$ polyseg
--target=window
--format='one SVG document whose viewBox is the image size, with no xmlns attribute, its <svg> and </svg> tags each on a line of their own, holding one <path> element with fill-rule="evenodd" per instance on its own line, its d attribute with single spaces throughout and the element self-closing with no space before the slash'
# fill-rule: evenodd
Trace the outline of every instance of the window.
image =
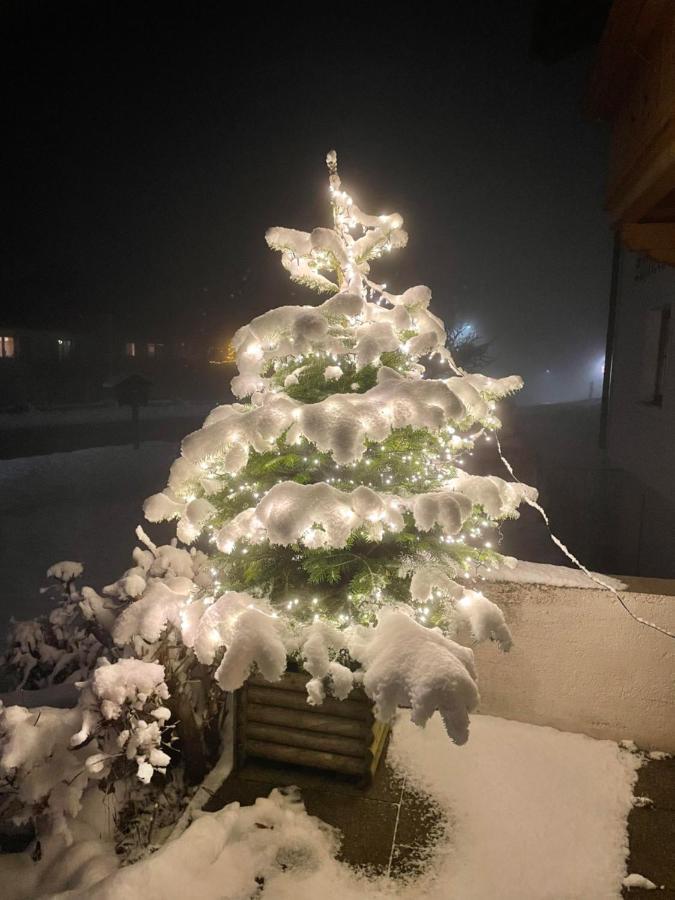
<svg viewBox="0 0 675 900">
<path fill-rule="evenodd" d="M 69 358 L 71 353 L 72 347 L 72 339 L 57 339 L 57 347 L 58 357 L 59 361 L 63 361 Z"/>
<path fill-rule="evenodd" d="M 648 310 L 645 326 L 643 349 L 641 395 L 644 402 L 658 406 L 662 405 L 665 380 L 670 328 L 671 310 L 670 306 L 665 306 Z"/>
<path fill-rule="evenodd" d="M 162 353 L 163 347 L 164 345 L 162 343 L 150 342 L 147 345 L 147 353 L 148 357 L 154 358 L 159 357 Z"/>
<path fill-rule="evenodd" d="M 13 336 L 0 336 L 0 358 L 14 358 L 15 354 L 15 340 Z"/>
<path fill-rule="evenodd" d="M 132 341 L 133 342 L 127 342 L 125 346 L 126 356 L 132 358 L 136 356 L 136 343 Z"/>
</svg>

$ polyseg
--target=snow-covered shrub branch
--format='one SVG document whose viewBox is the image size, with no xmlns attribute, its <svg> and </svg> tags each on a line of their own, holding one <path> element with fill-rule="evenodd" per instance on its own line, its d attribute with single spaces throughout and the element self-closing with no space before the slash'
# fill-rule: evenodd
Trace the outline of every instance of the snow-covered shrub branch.
<svg viewBox="0 0 675 900">
<path fill-rule="evenodd" d="M 374 629 L 360 632 L 351 643 L 351 653 L 365 666 L 363 685 L 368 695 L 374 700 L 378 717 L 386 721 L 391 719 L 399 706 L 411 706 L 413 723 L 423 726 L 435 711 L 439 711 L 449 736 L 457 743 L 462 744 L 468 740 L 469 713 L 477 707 L 479 699 L 477 680 L 472 651 L 443 636 L 438 630 L 425 627 L 416 622 L 407 610 L 400 609 L 387 609 L 381 611 L 378 623 Z"/>
<path fill-rule="evenodd" d="M 33 620 L 10 622 L 6 651 L 0 662 L 0 668 L 19 690 L 43 689 L 59 683 L 70 683 L 87 678 L 96 661 L 110 643 L 108 630 L 104 627 L 92 627 L 93 616 L 86 607 L 86 587 L 80 592 L 75 581 L 83 574 L 83 566 L 78 562 L 62 561 L 47 569 L 47 576 L 58 583 L 44 589 L 44 593 L 55 602 L 55 607 L 47 614 Z"/>
<path fill-rule="evenodd" d="M 28 709 L 18 705 L 0 707 L 0 766 L 2 815 L 18 823 L 32 820 L 43 829 L 60 832 L 69 840 L 68 821 L 78 816 L 84 792 L 90 784 L 108 778 L 114 770 L 117 777 L 130 767 L 141 781 L 148 782 L 154 771 L 164 771 L 171 758 L 161 747 L 170 712 L 162 703 L 169 697 L 162 666 L 133 659 L 125 659 L 112 664 L 102 659 L 90 679 L 82 684 L 79 702 L 73 709 L 42 708 Z"/>
</svg>

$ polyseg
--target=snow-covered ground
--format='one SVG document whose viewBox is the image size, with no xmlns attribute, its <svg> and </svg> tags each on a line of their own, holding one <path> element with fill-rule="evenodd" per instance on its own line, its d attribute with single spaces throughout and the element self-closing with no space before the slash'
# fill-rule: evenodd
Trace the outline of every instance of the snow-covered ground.
<svg viewBox="0 0 675 900">
<path fill-rule="evenodd" d="M 81 405 L 64 408 L 46 409 L 32 409 L 18 413 L 0 413 L 0 431 L 27 428 L 42 428 L 53 426 L 121 421 L 126 423 L 130 418 L 130 408 L 116 404 Z M 140 415 L 142 420 L 202 416 L 206 416 L 214 404 L 210 403 L 166 402 L 156 401 L 141 408 Z"/>
<path fill-rule="evenodd" d="M 46 580 L 45 572 L 52 563 L 66 559 L 81 561 L 85 567 L 83 583 L 99 587 L 116 579 L 128 566 L 131 551 L 136 542 L 133 528 L 143 520 L 141 507 L 144 499 L 165 484 L 167 470 L 179 451 L 176 443 L 147 442 L 137 451 L 128 446 L 106 447 L 0 461 L 0 633 L 11 615 L 20 619 L 31 618 L 49 610 L 49 600 L 39 592 Z M 170 536 L 169 529 L 153 525 L 153 534 Z"/>
<path fill-rule="evenodd" d="M 204 900 L 245 900 L 258 895 L 256 879 L 264 878 L 264 897 L 270 900 L 311 900 L 334 895 L 347 900 L 398 898 L 402 900 L 494 900 L 619 900 L 626 871 L 627 827 L 638 758 L 612 742 L 484 716 L 473 717 L 471 742 L 464 748 L 450 744 L 437 715 L 424 730 L 414 727 L 403 713 L 395 726 L 389 760 L 409 784 L 429 792 L 443 808 L 450 824 L 447 842 L 440 845 L 423 880 L 407 884 L 384 877 L 370 879 L 334 859 L 339 835 L 306 813 L 298 797 L 274 793 L 251 808 L 232 805 L 217 813 L 203 815 L 177 839 L 146 860 L 118 871 L 110 845 L 92 842 L 64 850 L 46 846 L 39 864 L 25 857 L 0 857 L 0 877 L 8 900 L 26 900 L 69 888 L 68 897 L 92 900 L 172 900 L 194 895 Z"/>
<path fill-rule="evenodd" d="M 627 851 L 626 819 L 631 806 L 637 758 L 610 742 L 485 716 L 473 716 L 469 745 L 460 748 L 450 743 L 437 715 L 423 731 L 413 727 L 404 713 L 395 728 L 390 760 L 410 784 L 430 793 L 444 809 L 451 824 L 448 843 L 439 848 L 424 882 L 407 886 L 384 879 L 369 880 L 335 860 L 336 835 L 307 814 L 298 800 L 280 795 L 245 810 L 232 808 L 200 818 L 182 836 L 148 860 L 117 872 L 114 853 L 83 820 L 78 826 L 79 837 L 89 839 L 64 852 L 57 847 L 43 847 L 43 860 L 37 864 L 20 855 L 0 858 L 0 879 L 5 897 L 24 900 L 68 888 L 70 898 L 182 898 L 186 893 L 204 898 L 248 898 L 256 893 L 256 877 L 264 877 L 266 898 L 302 900 L 337 892 L 346 900 L 383 897 L 478 900 L 488 898 L 542 900 L 619 898 Z M 60 559 L 80 560 L 85 564 L 84 582 L 98 587 L 115 579 L 127 566 L 144 498 L 162 487 L 178 445 L 158 442 L 144 444 L 138 452 L 128 447 L 97 448 L 47 456 L 0 461 L 0 616 L 29 618 L 47 610 L 50 601 L 38 592 L 48 567 Z M 540 583 L 566 583 L 574 572 L 524 565 L 515 578 Z"/>
<path fill-rule="evenodd" d="M 628 849 L 626 820 L 632 805 L 632 789 L 639 764 L 636 757 L 619 748 L 617 743 L 481 715 L 472 717 L 470 742 L 463 748 L 448 743 L 436 716 L 422 732 L 403 718 L 395 730 L 390 759 L 411 783 L 431 793 L 448 813 L 452 824 L 451 842 L 438 857 L 436 871 L 428 890 L 428 898 L 526 900 L 607 900 L 619 897 Z"/>
</svg>

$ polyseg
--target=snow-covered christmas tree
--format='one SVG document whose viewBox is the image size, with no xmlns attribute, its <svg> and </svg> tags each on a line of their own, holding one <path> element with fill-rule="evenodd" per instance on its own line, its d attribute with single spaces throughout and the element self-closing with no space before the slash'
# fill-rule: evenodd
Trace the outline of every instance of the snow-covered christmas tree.
<svg viewBox="0 0 675 900">
<path fill-rule="evenodd" d="M 469 633 L 476 642 L 491 637 L 507 650 L 511 639 L 500 610 L 480 593 L 463 587 L 462 581 L 499 559 L 489 538 L 500 519 L 514 516 L 527 488 L 495 477 L 466 474 L 463 463 L 475 445 L 500 427 L 495 402 L 522 386 L 519 377 L 497 379 L 461 371 L 453 362 L 442 321 L 430 311 L 431 290 L 421 284 L 396 295 L 371 279 L 371 262 L 408 243 L 400 214 L 370 215 L 362 212 L 341 184 L 334 150 L 327 155 L 333 224 L 307 232 L 276 226 L 265 235 L 293 281 L 330 297 L 317 305 L 277 307 L 238 330 L 234 339 L 238 371 L 231 388 L 242 402 L 215 408 L 201 429 L 184 439 L 181 458 L 173 465 L 166 491 L 147 500 L 144 513 L 151 522 L 176 517 L 178 539 L 189 544 L 206 534 L 213 549 L 214 596 L 195 597 L 181 615 L 191 624 L 182 631 L 204 662 L 211 663 L 226 649 L 215 675 L 224 690 L 239 687 L 254 660 L 269 678 L 279 678 L 289 653 L 295 653 L 314 678 L 308 687 L 311 702 L 320 702 L 330 674 L 335 695 L 343 697 L 352 685 L 354 664 L 365 663 L 364 685 L 386 717 L 398 701 L 414 703 L 421 723 L 439 705 L 454 740 L 466 740 L 469 710 L 477 703 L 471 653 L 451 640 Z M 434 357 L 447 366 L 449 377 L 426 379 L 424 361 Z M 239 636 L 254 658 L 238 658 L 234 651 Z M 432 670 L 437 688 L 419 691 L 425 677 Z"/>
</svg>

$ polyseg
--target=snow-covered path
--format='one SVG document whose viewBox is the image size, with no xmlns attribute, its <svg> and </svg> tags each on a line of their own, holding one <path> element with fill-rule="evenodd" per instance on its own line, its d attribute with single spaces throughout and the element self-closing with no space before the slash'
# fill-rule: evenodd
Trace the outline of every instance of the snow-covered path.
<svg viewBox="0 0 675 900">
<path fill-rule="evenodd" d="M 45 571 L 53 562 L 64 559 L 80 560 L 85 566 L 84 582 L 98 587 L 110 582 L 129 566 L 130 554 L 135 543 L 134 528 L 142 519 L 141 506 L 144 498 L 164 486 L 169 466 L 178 453 L 177 444 L 165 442 L 147 442 L 137 451 L 128 446 L 107 447 L 0 461 L 0 631 L 4 631 L 8 617 L 29 618 L 48 610 L 48 602 L 38 591 L 45 582 Z"/>
</svg>

